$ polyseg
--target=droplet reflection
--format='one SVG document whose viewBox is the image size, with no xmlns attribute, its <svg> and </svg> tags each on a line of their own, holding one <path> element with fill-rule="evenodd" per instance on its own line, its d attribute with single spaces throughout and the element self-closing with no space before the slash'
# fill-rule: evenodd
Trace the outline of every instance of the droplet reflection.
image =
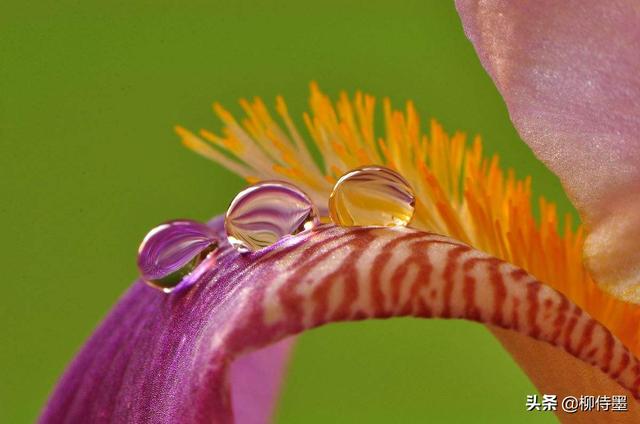
<svg viewBox="0 0 640 424">
<path fill-rule="evenodd" d="M 293 185 L 282 181 L 264 181 L 251 186 L 239 193 L 231 203 L 225 217 L 225 227 L 230 244 L 240 252 L 256 251 L 272 244 L 287 235 L 292 235 L 312 228 L 319 224 L 318 212 L 312 202 L 305 193 Z"/>
<path fill-rule="evenodd" d="M 415 198 L 413 190 L 409 184 L 400 174 L 386 167 L 371 165 L 351 170 L 340 178 L 334 187 L 329 199 L 329 211 L 332 221 L 336 224 L 342 226 L 407 226 L 413 217 L 415 206 Z"/>
<path fill-rule="evenodd" d="M 171 292 L 176 286 L 192 273 L 195 269 L 217 246 L 217 238 L 213 230 L 203 223 L 189 220 L 175 220 L 160 225 L 151 230 L 146 236 L 139 247 L 137 262 L 142 278 L 150 285 L 167 293 Z"/>
</svg>

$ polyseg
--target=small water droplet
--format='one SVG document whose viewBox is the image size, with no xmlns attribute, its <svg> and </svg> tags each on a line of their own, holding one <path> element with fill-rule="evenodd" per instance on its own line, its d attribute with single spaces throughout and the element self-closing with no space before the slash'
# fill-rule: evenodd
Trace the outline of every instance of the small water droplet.
<svg viewBox="0 0 640 424">
<path fill-rule="evenodd" d="M 398 173 L 386 167 L 373 165 L 359 168 L 349 171 L 340 178 L 334 187 L 329 199 L 329 211 L 332 221 L 336 224 L 342 226 L 406 226 L 412 219 L 415 207 L 415 196 L 413 190 L 407 181 Z"/>
<path fill-rule="evenodd" d="M 310 198 L 301 190 L 295 186 L 282 181 L 264 181 L 249 187 L 238 194 L 231 203 L 225 217 L 225 227 L 230 244 L 240 252 L 255 251 L 271 245 L 286 235 L 293 235 L 305 230 L 309 230 L 319 224 L 318 213 Z"/>
<path fill-rule="evenodd" d="M 146 235 L 139 248 L 137 262 L 142 278 L 149 284 L 167 293 L 171 292 L 176 286 L 188 277 L 217 246 L 217 238 L 213 230 L 205 224 L 189 220 L 175 220 L 157 226 Z"/>
</svg>

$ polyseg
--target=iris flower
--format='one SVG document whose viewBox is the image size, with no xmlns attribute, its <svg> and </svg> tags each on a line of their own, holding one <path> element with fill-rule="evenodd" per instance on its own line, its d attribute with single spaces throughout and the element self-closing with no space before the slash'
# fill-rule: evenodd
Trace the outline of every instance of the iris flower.
<svg viewBox="0 0 640 424">
<path fill-rule="evenodd" d="M 574 230 L 569 218 L 559 219 L 553 204 L 540 199 L 538 220 L 532 212 L 531 179 L 518 180 L 512 171 L 502 171 L 497 157 L 484 157 L 480 138 L 467 143 L 463 133 L 448 134 L 433 120 L 424 133 L 412 102 L 401 112 L 383 100 L 384 134 L 374 133 L 375 98 L 358 92 L 352 99 L 343 93 L 335 104 L 315 85 L 311 85 L 310 112 L 303 117 L 323 162 L 317 165 L 281 98 L 276 101 L 277 119 L 259 99 L 241 102 L 247 117 L 240 122 L 218 104 L 213 107 L 225 125 L 221 136 L 202 129 L 198 135 L 180 127 L 176 130 L 186 146 L 234 171 L 251 183 L 266 179 L 286 179 L 306 191 L 325 215 L 328 196 L 338 176 L 360 165 L 383 164 L 400 172 L 416 190 L 416 214 L 409 228 L 358 227 L 344 228 L 329 224 L 281 240 L 264 250 L 243 255 L 221 241 L 215 260 L 189 289 L 166 295 L 138 281 L 125 294 L 66 371 L 45 408 L 40 422 L 260 423 L 270 418 L 294 335 L 311 328 L 338 321 L 404 316 L 468 319 L 486 324 L 544 393 L 601 393 L 630 394 L 631 411 L 616 418 L 631 421 L 639 420 L 635 400 L 640 396 L 639 280 L 640 238 L 640 54 L 640 7 L 636 1 L 566 0 L 562 1 L 460 0 L 457 5 L 465 31 L 505 100 L 514 125 L 539 158 L 558 175 L 586 224 Z M 225 241 L 220 216 L 208 224 Z"/>
</svg>

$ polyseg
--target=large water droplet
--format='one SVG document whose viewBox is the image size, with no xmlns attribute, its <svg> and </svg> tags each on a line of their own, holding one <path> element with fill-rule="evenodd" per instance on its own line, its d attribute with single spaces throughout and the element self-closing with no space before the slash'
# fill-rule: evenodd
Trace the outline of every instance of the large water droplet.
<svg viewBox="0 0 640 424">
<path fill-rule="evenodd" d="M 217 246 L 217 238 L 212 229 L 202 223 L 189 220 L 175 220 L 160 225 L 151 230 L 146 236 L 139 247 L 137 263 L 142 277 L 147 283 L 167 293 L 171 291 L 181 282 L 191 275 L 194 270 Z"/>
<path fill-rule="evenodd" d="M 332 221 L 336 224 L 342 226 L 406 226 L 412 219 L 415 207 L 415 198 L 413 190 L 409 184 L 400 174 L 386 167 L 372 165 L 359 168 L 349 171 L 340 178 L 334 187 L 329 199 L 329 211 Z"/>
<path fill-rule="evenodd" d="M 256 184 L 240 192 L 231 203 L 225 218 L 225 227 L 230 244 L 241 252 L 255 251 L 271 245 L 286 235 L 291 235 L 310 229 L 319 224 L 318 213 L 310 198 L 302 191 L 293 185 L 282 181 L 265 181 Z"/>
</svg>

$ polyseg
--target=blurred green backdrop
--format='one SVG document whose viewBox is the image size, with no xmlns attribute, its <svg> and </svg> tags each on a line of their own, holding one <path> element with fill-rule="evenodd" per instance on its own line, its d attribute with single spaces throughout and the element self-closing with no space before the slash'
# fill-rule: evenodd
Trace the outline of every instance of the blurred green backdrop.
<svg viewBox="0 0 640 424">
<path fill-rule="evenodd" d="M 293 116 L 305 110 L 310 79 L 334 96 L 342 89 L 390 96 L 397 107 L 412 98 L 424 118 L 437 117 L 449 131 L 459 129 L 483 135 L 489 152 L 499 152 L 505 165 L 517 167 L 518 176 L 533 174 L 535 190 L 559 202 L 561 211 L 571 210 L 556 179 L 538 163 L 513 130 L 502 101 L 465 38 L 452 2 L 416 0 L 388 1 L 281 1 L 277 2 L 217 1 L 80 1 L 61 0 L 36 2 L 4 1 L 0 7 L 0 178 L 2 237 L 0 256 L 5 271 L 0 302 L 0 423 L 33 422 L 55 382 L 82 343 L 136 275 L 135 260 L 136 246 L 149 228 L 169 218 L 185 217 L 203 220 L 222 212 L 243 181 L 181 147 L 172 131 L 173 124 L 220 129 L 209 108 L 214 99 L 238 113 L 237 98 L 258 95 L 272 104 L 277 93 L 286 96 Z M 405 320 L 332 325 L 301 336 L 276 418 L 279 423 L 416 422 L 555 422 L 550 414 L 524 412 L 525 395 L 536 391 L 525 376 L 483 327 L 468 322 Z"/>
</svg>

